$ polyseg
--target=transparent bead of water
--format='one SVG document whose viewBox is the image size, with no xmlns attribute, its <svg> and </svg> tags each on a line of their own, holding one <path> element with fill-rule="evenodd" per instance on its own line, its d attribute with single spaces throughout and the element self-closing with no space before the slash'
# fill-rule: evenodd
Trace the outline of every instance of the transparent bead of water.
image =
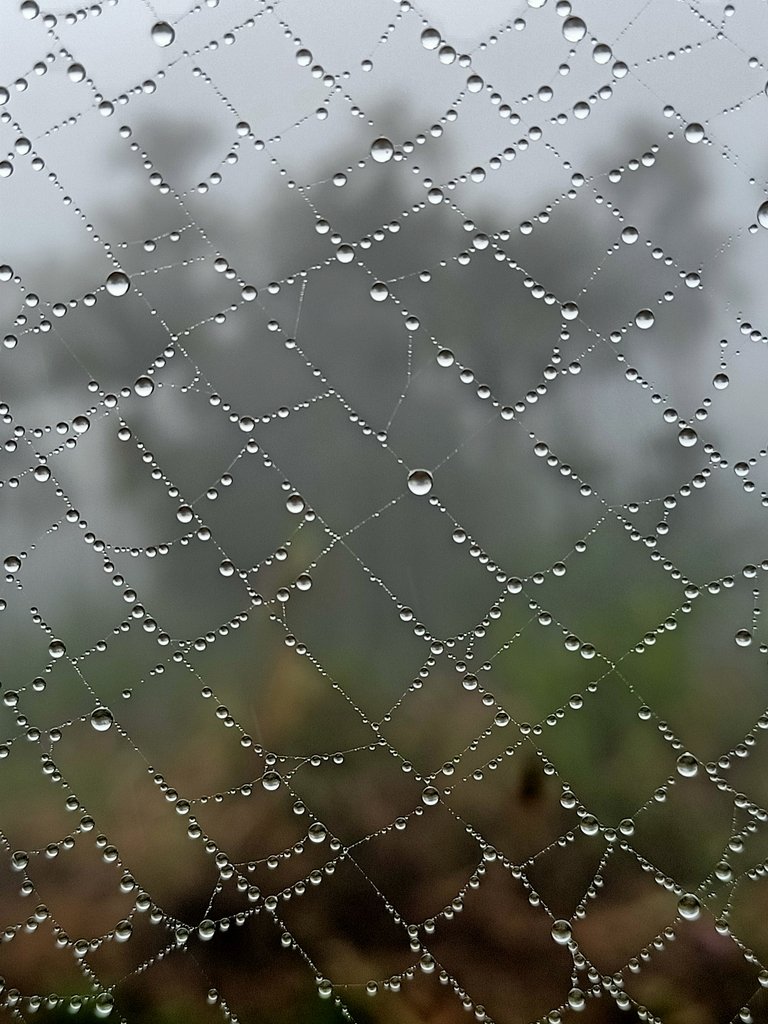
<svg viewBox="0 0 768 1024">
<path fill-rule="evenodd" d="M 735 634 L 735 642 L 738 646 L 745 647 L 750 646 L 752 642 L 752 635 L 750 631 L 746 629 L 739 629 Z"/>
<path fill-rule="evenodd" d="M 655 322 L 655 317 L 652 311 L 648 309 L 643 309 L 638 312 L 635 317 L 635 323 L 638 328 L 645 330 L 651 328 Z"/>
<path fill-rule="evenodd" d="M 686 893 L 678 900 L 678 911 L 681 917 L 687 920 L 695 920 L 700 916 L 701 908 L 698 898 L 693 893 Z"/>
<path fill-rule="evenodd" d="M 690 427 L 686 427 L 681 429 L 678 435 L 678 442 L 684 447 L 692 447 L 698 442 L 698 436 L 695 430 Z"/>
<path fill-rule="evenodd" d="M 694 122 L 687 125 L 684 130 L 684 134 L 685 138 L 689 143 L 696 144 L 702 141 L 705 135 L 703 126 L 699 122 Z"/>
<path fill-rule="evenodd" d="M 433 478 L 429 471 L 422 469 L 415 469 L 409 473 L 408 480 L 408 487 L 411 492 L 418 496 L 423 496 L 427 494 L 431 491 L 433 484 Z"/>
<path fill-rule="evenodd" d="M 100 732 L 108 731 L 112 727 L 114 719 L 112 714 L 108 708 L 104 707 L 98 707 L 92 712 L 90 721 L 93 729 Z"/>
<path fill-rule="evenodd" d="M 564 37 L 568 42 L 575 43 L 583 39 L 586 33 L 586 26 L 584 22 L 580 17 L 572 16 L 565 19 L 562 28 L 562 32 Z"/>
<path fill-rule="evenodd" d="M 385 301 L 389 295 L 389 290 L 386 284 L 380 281 L 377 281 L 371 286 L 370 293 L 371 298 L 378 302 Z"/>
<path fill-rule="evenodd" d="M 148 397 L 153 393 L 155 386 L 154 382 L 150 377 L 143 375 L 136 380 L 134 384 L 134 390 L 135 394 L 141 397 Z"/>
<path fill-rule="evenodd" d="M 127 275 L 121 271 L 115 271 L 110 273 L 105 282 L 107 292 L 111 295 L 117 297 L 124 296 L 130 289 L 130 281 Z"/>
<path fill-rule="evenodd" d="M 572 931 L 569 922 L 564 919 L 554 920 L 551 930 L 552 937 L 558 944 L 565 945 L 572 939 Z"/>
<path fill-rule="evenodd" d="M 381 163 L 385 163 L 391 160 L 394 154 L 394 147 L 391 141 L 385 137 L 379 137 L 371 144 L 370 154 L 374 161 Z"/>
<path fill-rule="evenodd" d="M 151 32 L 151 36 L 156 45 L 162 47 L 166 47 L 172 44 L 175 39 L 175 31 L 169 23 L 164 21 L 159 21 L 153 25 Z"/>
<path fill-rule="evenodd" d="M 764 228 L 768 228 L 768 199 L 759 206 L 757 213 L 758 224 Z"/>
<path fill-rule="evenodd" d="M 683 777 L 695 777 L 698 773 L 698 760 L 691 754 L 687 752 L 680 755 L 677 760 L 677 772 Z"/>
<path fill-rule="evenodd" d="M 439 32 L 435 28 L 427 27 L 421 34 L 421 43 L 424 48 L 428 50 L 435 50 L 441 44 L 441 37 Z"/>
</svg>

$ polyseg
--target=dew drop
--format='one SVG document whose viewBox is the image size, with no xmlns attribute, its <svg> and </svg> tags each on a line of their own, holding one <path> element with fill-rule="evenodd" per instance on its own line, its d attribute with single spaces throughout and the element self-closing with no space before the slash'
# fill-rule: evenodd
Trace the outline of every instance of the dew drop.
<svg viewBox="0 0 768 1024">
<path fill-rule="evenodd" d="M 124 296 L 130 290 L 130 281 L 127 275 L 121 271 L 114 271 L 106 278 L 106 288 L 108 293 L 113 296 L 118 297 Z"/>
<path fill-rule="evenodd" d="M 683 777 L 688 778 L 695 777 L 698 773 L 698 760 L 691 754 L 687 752 L 680 755 L 677 760 L 677 773 Z"/>
<path fill-rule="evenodd" d="M 135 381 L 134 388 L 134 392 L 141 397 L 148 397 L 153 393 L 155 386 L 154 382 L 149 376 L 141 376 Z"/>
<path fill-rule="evenodd" d="M 681 429 L 678 435 L 678 442 L 684 447 L 692 447 L 698 442 L 698 436 L 695 430 L 690 427 L 686 427 Z"/>
<path fill-rule="evenodd" d="M 127 941 L 132 936 L 132 925 L 130 921 L 121 919 L 115 927 L 114 933 L 116 941 L 121 942 Z"/>
<path fill-rule="evenodd" d="M 429 471 L 421 469 L 415 469 L 408 474 L 408 488 L 414 495 L 423 496 L 427 494 L 431 491 L 433 484 L 433 478 Z"/>
<path fill-rule="evenodd" d="M 62 657 L 66 654 L 66 647 L 62 640 L 57 639 L 53 639 L 49 645 L 48 651 L 50 656 L 53 658 L 58 659 Z"/>
<path fill-rule="evenodd" d="M 566 18 L 563 24 L 562 29 L 563 36 L 568 42 L 575 43 L 583 39 L 586 33 L 586 26 L 584 22 L 581 18 L 574 16 Z"/>
<path fill-rule="evenodd" d="M 112 727 L 114 719 L 111 712 L 107 707 L 98 707 L 92 712 L 90 721 L 94 730 L 101 732 L 107 731 Z"/>
<path fill-rule="evenodd" d="M 605 64 L 611 60 L 612 56 L 612 51 L 609 45 L 603 43 L 599 43 L 594 46 L 592 56 L 594 61 L 600 65 Z"/>
<path fill-rule="evenodd" d="M 271 792 L 277 790 L 280 786 L 280 777 L 276 771 L 267 771 L 262 778 L 262 785 L 264 789 Z"/>
<path fill-rule="evenodd" d="M 694 122 L 687 125 L 684 130 L 684 134 L 685 138 L 689 143 L 696 144 L 702 141 L 705 135 L 703 126 L 699 122 Z"/>
<path fill-rule="evenodd" d="M 694 894 L 688 893 L 682 896 L 678 902 L 678 911 L 681 917 L 687 920 L 695 920 L 700 916 L 701 908 L 698 898 Z"/>
<path fill-rule="evenodd" d="M 621 240 L 627 244 L 633 244 L 638 240 L 639 234 L 638 230 L 633 226 L 626 226 L 621 233 Z"/>
<path fill-rule="evenodd" d="M 68 67 L 67 73 L 68 77 L 73 83 L 78 83 L 84 80 L 85 76 L 85 68 L 80 63 L 74 63 Z"/>
<path fill-rule="evenodd" d="M 435 50 L 441 44 L 441 38 L 440 34 L 436 29 L 428 27 L 421 34 L 421 43 L 424 48 L 428 50 Z"/>
<path fill-rule="evenodd" d="M 713 379 L 713 386 L 719 390 L 723 390 L 727 388 L 730 382 L 728 375 L 724 373 L 717 373 Z"/>
<path fill-rule="evenodd" d="M 757 213 L 757 219 L 759 224 L 764 228 L 768 228 L 768 199 L 759 206 Z"/>
<path fill-rule="evenodd" d="M 552 938 L 559 944 L 565 945 L 572 939 L 572 931 L 569 922 L 563 919 L 554 920 L 551 931 Z"/>
<path fill-rule="evenodd" d="M 304 501 L 300 494 L 293 492 L 286 501 L 286 509 L 293 514 L 299 514 L 303 512 L 306 506 Z"/>
<path fill-rule="evenodd" d="M 738 646 L 745 647 L 752 645 L 752 635 L 750 631 L 746 629 L 739 629 L 735 634 L 735 642 Z"/>
<path fill-rule="evenodd" d="M 638 328 L 645 330 L 651 328 L 655 322 L 655 317 L 652 311 L 647 309 L 643 309 L 638 312 L 635 317 L 635 323 Z"/>
<path fill-rule="evenodd" d="M 187 524 L 192 521 L 194 514 L 193 510 L 189 505 L 183 504 L 177 509 L 176 516 L 177 519 L 180 523 Z"/>
<path fill-rule="evenodd" d="M 166 47 L 172 44 L 175 39 L 175 32 L 172 26 L 167 22 L 163 21 L 159 21 L 152 26 L 151 33 L 152 40 L 160 47 Z"/>
<path fill-rule="evenodd" d="M 394 147 L 391 141 L 385 137 L 379 137 L 371 145 L 370 153 L 375 162 L 385 163 L 391 160 L 394 154 Z"/>
<path fill-rule="evenodd" d="M 380 281 L 376 281 L 372 286 L 370 290 L 370 296 L 374 301 L 381 302 L 386 300 L 389 296 L 389 290 L 386 284 Z"/>
<path fill-rule="evenodd" d="M 583 1010 L 586 1004 L 586 1000 L 584 992 L 578 988 L 572 988 L 569 992 L 567 997 L 568 1005 L 572 1010 L 579 1011 Z"/>
<path fill-rule="evenodd" d="M 15 555 L 10 555 L 5 558 L 3 563 L 5 571 L 10 574 L 18 572 L 21 567 L 21 559 Z"/>
<path fill-rule="evenodd" d="M 319 822 L 315 822 L 310 827 L 308 831 L 308 835 L 311 842 L 318 844 L 324 842 L 327 836 L 327 832 L 324 826 Z"/>
<path fill-rule="evenodd" d="M 424 789 L 422 793 L 422 802 L 427 806 L 435 806 L 439 801 L 439 792 L 435 787 L 429 786 Z"/>
</svg>

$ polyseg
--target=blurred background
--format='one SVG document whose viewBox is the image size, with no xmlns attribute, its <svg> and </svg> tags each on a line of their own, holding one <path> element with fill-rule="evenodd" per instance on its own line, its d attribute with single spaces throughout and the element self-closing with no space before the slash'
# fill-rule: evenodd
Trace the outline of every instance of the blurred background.
<svg viewBox="0 0 768 1024">
<path fill-rule="evenodd" d="M 0 357 L 2 591 L 0 604 L 0 1020 L 251 1021 L 256 1024 L 663 1021 L 673 1024 L 768 1021 L 766 654 L 760 599 L 766 567 L 766 321 L 762 279 L 767 257 L 765 3 L 458 0 L 105 3 L 76 11 L 27 2 L 2 7 Z"/>
</svg>

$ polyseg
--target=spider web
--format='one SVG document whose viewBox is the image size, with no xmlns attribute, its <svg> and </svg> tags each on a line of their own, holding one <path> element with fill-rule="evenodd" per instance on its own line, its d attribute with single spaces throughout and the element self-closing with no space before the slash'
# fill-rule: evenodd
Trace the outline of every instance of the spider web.
<svg viewBox="0 0 768 1024">
<path fill-rule="evenodd" d="M 768 251 L 762 132 L 768 70 L 754 43 L 764 36 L 765 4 L 657 0 L 569 3 L 209 0 L 202 4 L 113 2 L 52 12 L 29 0 L 3 9 L 2 178 L 2 547 L 0 1012 L 9 1020 L 71 1019 L 454 1021 L 768 1020 L 766 698 L 760 616 L 766 488 L 762 270 Z"/>
</svg>

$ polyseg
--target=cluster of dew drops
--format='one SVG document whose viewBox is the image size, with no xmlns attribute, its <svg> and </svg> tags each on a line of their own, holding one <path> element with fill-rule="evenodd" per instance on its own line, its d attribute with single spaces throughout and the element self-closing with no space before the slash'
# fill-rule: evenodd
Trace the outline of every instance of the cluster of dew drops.
<svg viewBox="0 0 768 1024">
<path fill-rule="evenodd" d="M 599 994 L 603 979 L 587 964 L 574 941 L 571 922 L 557 918 L 550 927 L 553 941 L 572 950 L 574 965 L 585 971 L 593 990 L 573 984 L 562 1009 L 583 1010 L 589 995 Z M 74 996 L 64 1001 L 73 1012 L 90 1003 L 97 1017 L 108 1017 L 115 1003 L 110 992 L 102 991 L 91 997 Z M 571 44 L 581 43 L 588 31 L 584 20 L 570 13 L 570 4 L 559 3 L 557 8 L 563 12 L 562 35 Z M 433 473 L 428 468 L 409 469 L 406 480 L 408 492 L 420 498 L 431 494 L 434 486 Z M 697 920 L 702 914 L 700 898 L 664 880 L 678 895 L 677 909 L 681 920 Z M 425 27 L 420 37 L 425 50 L 437 50 L 443 63 L 451 63 L 457 56 L 435 28 Z M 119 268 L 107 276 L 103 286 L 110 296 L 118 299 L 130 293 L 131 279 Z M 376 163 L 388 163 L 398 154 L 391 139 L 381 136 L 372 141 L 369 155 Z M 176 41 L 176 30 L 167 21 L 158 21 L 151 27 L 151 38 L 159 48 L 168 48 Z M 93 729 L 103 733 L 118 726 L 110 709 L 99 704 L 88 718 Z M 478 1021 L 489 1020 L 481 1004 L 475 1004 L 446 972 L 440 972 L 441 983 L 452 985 Z M 101 941 L 72 940 L 59 931 L 60 946 L 71 946 L 80 960 Z M 681 777 L 691 777 L 699 771 L 699 762 L 688 752 L 680 754 L 676 769 Z M 700 443 L 696 429 L 681 422 L 677 440 L 684 447 L 692 447 Z M 703 125 L 693 122 L 686 125 L 683 133 L 687 142 L 697 145 L 707 137 Z M 122 943 L 131 937 L 133 926 L 130 919 L 119 921 L 108 937 Z M 647 331 L 655 326 L 655 313 L 650 309 L 641 309 L 633 320 L 638 330 Z M 149 398 L 156 386 L 151 376 L 142 375 L 134 382 L 134 394 Z M 136 907 L 162 921 L 163 915 L 145 892 L 138 893 Z M 297 515 L 308 512 L 303 496 L 292 491 L 285 502 L 288 511 Z M 260 779 L 265 790 L 277 791 L 285 781 L 272 767 Z M 392 295 L 386 282 L 375 281 L 370 290 L 371 300 L 385 303 Z M 6 556 L 3 563 L 7 578 L 14 579 L 22 568 L 22 558 L 14 554 Z M 26 1000 L 30 1011 L 45 1005 L 52 1009 L 63 1001 L 58 997 L 33 996 Z M 196 930 L 202 940 L 211 939 L 224 923 L 205 919 Z M 568 634 L 565 646 L 570 650 L 580 650 L 584 658 L 594 657 L 595 649 Z M 599 65 L 611 61 L 613 54 L 608 44 L 595 43 L 593 58 Z M 187 943 L 192 929 L 178 921 L 174 925 L 174 944 L 181 947 Z M 55 661 L 66 656 L 66 647 L 62 640 L 52 636 L 47 651 Z M 307 829 L 310 842 L 321 843 L 328 837 L 324 826 L 316 821 Z M 325 999 L 334 996 L 336 988 L 327 978 L 317 975 L 318 994 Z M 31 859 L 26 851 L 13 852 L 12 868 L 25 873 Z M 426 808 L 440 803 L 440 792 L 430 784 L 423 791 L 422 800 Z M 24 0 L 20 11 L 25 18 L 34 19 L 41 14 L 36 0 Z M 581 829 L 586 834 L 594 834 L 601 826 L 586 812 L 581 815 Z M 176 515 L 179 522 L 187 525 L 196 517 L 191 505 L 181 504 Z M 432 973 L 437 965 L 429 953 L 422 953 L 416 967 L 425 973 Z M 27 923 L 27 930 L 33 930 L 50 916 L 43 905 Z M 768 198 L 757 208 L 757 225 L 768 230 Z M 746 628 L 736 631 L 735 643 L 743 648 L 752 644 L 752 632 Z M 5 1004 L 11 1009 L 23 1003 L 16 989 L 3 992 Z M 716 391 L 729 387 L 729 377 L 723 368 L 712 379 Z M 100 836 L 100 846 L 107 861 L 118 860 L 118 852 Z M 353 247 L 341 245 L 336 253 L 339 262 L 350 262 L 354 257 Z M 43 483 L 52 478 L 48 467 L 42 464 L 34 468 L 35 479 Z M 580 316 L 575 303 L 563 303 L 563 319 L 570 320 Z M 624 227 L 621 241 L 631 245 L 639 238 L 636 228 Z M 86 73 L 80 64 L 72 64 L 68 74 L 73 81 L 82 81 Z M 232 877 L 234 870 L 223 853 L 218 854 L 223 877 Z M 630 1005 L 617 982 L 610 990 L 618 1005 Z M 450 366 L 455 361 L 451 352 L 443 349 L 438 356 L 439 365 Z M 227 558 L 220 565 L 221 575 L 230 576 L 238 570 Z M 296 581 L 297 589 L 309 589 L 312 577 L 303 572 Z M 739 461 L 734 468 L 738 476 L 747 478 L 751 464 Z M 138 889 L 135 882 L 127 872 L 121 885 L 127 893 Z M 7 177 L 14 171 L 11 161 L 0 161 L 0 177 Z M 384 983 L 384 987 L 397 992 L 403 978 L 397 975 Z M 724 881 L 731 875 L 729 865 L 724 861 L 715 872 Z M 8 707 L 15 707 L 19 695 L 7 690 L 3 700 Z M 522 582 L 514 579 L 506 584 L 509 593 L 520 593 Z M 75 434 L 88 429 L 81 424 L 85 417 L 76 417 L 72 425 Z M 0 270 L 0 280 L 11 280 L 14 272 L 5 265 Z M 81 821 L 81 831 L 90 830 L 95 824 L 86 814 Z M 180 813 L 190 805 L 170 791 Z M 462 544 L 467 534 L 458 526 L 454 531 L 454 540 Z M 9 102 L 9 90 L 0 86 L 0 106 Z M 665 410 L 665 420 L 670 423 L 679 421 L 675 410 Z M 588 116 L 588 104 L 577 105 L 575 117 Z M 422 950 L 416 931 L 410 929 L 414 951 Z M 271 896 L 263 903 L 268 910 L 276 911 L 277 899 Z M 16 147 L 16 153 L 23 156 L 30 151 L 23 139 Z M 249 301 L 256 297 L 256 289 L 247 285 L 243 295 Z M 4 339 L 5 348 L 14 348 L 18 340 L 11 334 Z M 485 172 L 480 167 L 472 172 L 472 180 L 483 181 Z M 442 202 L 444 197 L 439 189 L 434 189 L 430 202 Z M 247 890 L 253 902 L 259 901 L 259 892 L 252 885 Z M 567 789 L 563 798 L 563 806 L 576 806 Z M 545 1018 L 553 1024 L 560 1020 L 560 1011 L 554 1011 Z M 286 932 L 282 945 L 296 947 L 295 940 Z M 698 286 L 697 274 L 689 274 L 686 283 L 692 287 Z M 371 996 L 378 990 L 379 984 L 372 981 L 365 987 Z M 476 676 L 467 674 L 465 687 L 476 687 Z M 543 7 L 547 0 L 527 0 L 531 8 Z M 299 51 L 300 64 L 312 61 L 307 51 Z M 483 859 L 494 860 L 496 852 L 486 846 Z M 222 1002 L 217 992 L 213 990 L 208 994 L 210 1003 Z M 73 810 L 81 807 L 73 795 L 66 803 Z M 193 823 L 189 833 L 200 839 L 202 831 Z M 2 938 L 9 942 L 17 930 L 8 928 Z M 768 972 L 760 972 L 760 984 L 768 987 Z M 744 575 L 753 578 L 758 570 L 746 566 Z M 30 894 L 35 890 L 26 879 L 22 890 Z M 330 844 L 335 854 L 342 850 L 341 845 L 335 840 Z M 55 843 L 48 848 L 48 855 L 55 856 L 59 849 Z M 627 820 L 622 831 L 631 835 L 632 822 Z M 334 183 L 343 186 L 346 177 L 340 173 Z M 719 592 L 720 582 L 709 586 L 711 594 Z M 48 773 L 55 777 L 58 773 L 52 761 Z M 295 808 L 298 814 L 306 811 L 299 800 Z M 287 591 L 279 591 L 278 600 L 287 600 Z M 55 17 L 45 15 L 47 25 L 55 24 Z M 71 849 L 73 837 L 60 845 Z M 641 717 L 650 717 L 650 710 L 644 708 Z M 87 306 L 96 301 L 95 296 L 88 296 Z M 687 596 L 693 597 L 695 588 L 688 587 Z M 405 827 L 405 821 L 399 818 L 396 827 Z M 295 892 L 303 891 L 305 884 L 300 882 Z M 222 1003 L 228 1017 L 237 1019 Z M 0 748 L 0 756 L 7 756 L 7 748 Z M 405 979 L 413 977 L 413 970 L 404 974 Z M 160 780 L 168 798 L 169 788 Z M 618 75 L 626 73 L 618 63 Z M 734 585 L 732 580 L 722 582 L 724 586 Z M 475 545 L 474 555 L 483 554 Z M 402 614 L 405 622 L 413 616 Z M 573 699 L 571 707 L 581 706 Z"/>
</svg>

